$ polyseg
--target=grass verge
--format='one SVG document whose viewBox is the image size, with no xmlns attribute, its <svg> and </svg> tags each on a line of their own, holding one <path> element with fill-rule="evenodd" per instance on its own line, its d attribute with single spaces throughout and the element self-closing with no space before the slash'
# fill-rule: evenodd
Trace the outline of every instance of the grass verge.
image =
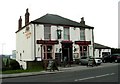
<svg viewBox="0 0 120 84">
<path fill-rule="evenodd" d="M 34 69 L 22 70 L 10 70 L 2 71 L 2 74 L 11 74 L 18 73 L 31 72 L 36 72 L 43 71 L 43 69 L 39 68 L 41 69 Z"/>
</svg>

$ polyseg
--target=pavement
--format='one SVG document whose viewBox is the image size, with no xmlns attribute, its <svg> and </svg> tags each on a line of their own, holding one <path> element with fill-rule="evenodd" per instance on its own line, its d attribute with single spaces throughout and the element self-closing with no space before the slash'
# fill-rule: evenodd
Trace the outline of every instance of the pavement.
<svg viewBox="0 0 120 84">
<path fill-rule="evenodd" d="M 0 74 L 0 79 L 8 78 L 21 77 L 32 76 L 39 75 L 52 74 L 59 73 L 66 72 L 70 71 L 68 72 L 73 71 L 83 70 L 94 69 L 99 68 L 112 66 L 117 65 L 119 64 L 117 63 L 102 63 L 101 65 L 92 67 L 90 66 L 86 67 L 88 66 L 76 65 L 72 65 L 69 67 L 58 67 L 59 71 L 55 70 L 56 71 L 49 71 L 51 70 L 37 72 L 26 72 L 22 73 L 8 74 Z"/>
</svg>

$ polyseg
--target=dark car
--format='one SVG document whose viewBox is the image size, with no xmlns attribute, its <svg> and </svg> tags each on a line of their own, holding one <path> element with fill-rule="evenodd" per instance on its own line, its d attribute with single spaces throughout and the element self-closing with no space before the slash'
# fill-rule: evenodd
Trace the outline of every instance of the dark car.
<svg viewBox="0 0 120 84">
<path fill-rule="evenodd" d="M 120 62 L 120 54 L 113 54 L 111 57 L 112 62 Z"/>
<path fill-rule="evenodd" d="M 112 62 L 111 57 L 111 55 L 105 55 L 107 56 L 103 56 L 102 60 L 104 63 L 107 62 Z"/>
<path fill-rule="evenodd" d="M 105 63 L 106 62 L 120 62 L 120 54 L 111 54 L 113 55 L 108 55 L 103 57 L 102 61 Z"/>
</svg>

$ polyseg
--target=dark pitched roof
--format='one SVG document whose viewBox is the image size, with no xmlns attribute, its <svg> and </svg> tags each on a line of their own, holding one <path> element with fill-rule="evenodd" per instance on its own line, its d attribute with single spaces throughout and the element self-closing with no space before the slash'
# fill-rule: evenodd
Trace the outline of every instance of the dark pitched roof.
<svg viewBox="0 0 120 84">
<path fill-rule="evenodd" d="M 84 25 L 84 26 L 79 23 L 66 18 L 62 17 L 58 15 L 48 14 L 45 15 L 33 21 L 30 22 L 35 23 L 41 24 L 39 23 L 44 24 L 51 24 L 58 25 L 67 26 L 80 27 L 93 28 L 93 27 L 86 25 Z"/>
<path fill-rule="evenodd" d="M 30 23 L 37 24 L 50 24 L 54 25 L 67 26 L 77 27 L 81 27 L 86 28 L 93 29 L 94 27 L 86 25 L 83 25 L 75 21 L 73 21 L 69 19 L 62 17 L 58 15 L 51 14 L 47 14 L 37 19 L 30 22 L 29 21 L 29 25 Z M 16 33 L 25 28 L 28 24 L 24 26 L 20 29 L 16 31 Z"/>
<path fill-rule="evenodd" d="M 110 47 L 106 46 L 96 43 L 94 43 L 94 48 L 97 49 L 112 49 Z"/>
</svg>

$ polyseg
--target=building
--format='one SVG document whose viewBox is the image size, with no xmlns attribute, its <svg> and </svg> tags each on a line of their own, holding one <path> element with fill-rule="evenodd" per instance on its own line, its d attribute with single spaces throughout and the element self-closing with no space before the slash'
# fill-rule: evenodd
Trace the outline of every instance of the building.
<svg viewBox="0 0 120 84">
<path fill-rule="evenodd" d="M 96 43 L 94 43 L 95 53 L 95 57 L 97 57 L 101 58 L 105 55 L 107 55 L 111 54 L 111 48 L 107 46 Z"/>
<path fill-rule="evenodd" d="M 25 70 L 27 67 L 27 61 L 41 61 L 45 59 L 55 59 L 61 62 L 62 62 L 64 58 L 67 58 L 67 61 L 75 61 L 73 60 L 78 59 L 82 56 L 94 56 L 93 43 L 94 45 L 94 38 L 93 31 L 94 27 L 89 26 L 85 24 L 84 18 L 82 16 L 80 23 L 78 22 L 73 21 L 69 19 L 62 17 L 58 15 L 51 14 L 47 14 L 33 21 L 29 22 L 29 15 L 28 9 L 26 9 L 25 18 L 25 26 L 22 27 L 22 20 L 21 15 L 18 23 L 18 29 L 16 32 L 16 59 L 23 67 Z"/>
</svg>

